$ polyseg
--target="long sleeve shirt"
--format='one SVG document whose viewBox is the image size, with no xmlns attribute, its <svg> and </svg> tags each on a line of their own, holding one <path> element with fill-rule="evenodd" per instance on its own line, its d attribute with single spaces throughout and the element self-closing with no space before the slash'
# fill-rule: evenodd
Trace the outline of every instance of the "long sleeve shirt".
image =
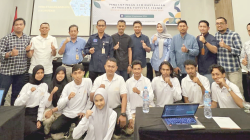
<svg viewBox="0 0 250 140">
<path fill-rule="evenodd" d="M 163 57 L 159 58 L 159 44 L 160 38 L 159 38 L 153 43 L 151 43 L 151 50 L 152 51 L 153 51 L 152 57 L 151 60 L 151 64 L 154 70 L 159 71 L 159 67 L 162 62 L 165 61 L 169 61 L 170 59 L 170 48 L 172 39 L 170 38 L 164 40 L 163 45 L 163 52 L 161 52 Z M 151 42 L 153 42 L 152 41 L 154 37 L 154 34 L 151 38 Z"/>
<path fill-rule="evenodd" d="M 159 107 L 164 107 L 165 104 L 172 104 L 176 101 L 178 101 L 182 99 L 181 93 L 181 89 L 179 81 L 176 77 L 172 78 L 170 78 L 171 84 L 172 82 L 173 87 L 171 88 L 168 83 L 167 83 L 163 80 L 162 76 L 158 76 L 153 79 L 152 84 L 153 91 L 155 94 L 157 99 L 156 102 L 156 106 Z"/>
<path fill-rule="evenodd" d="M 179 34 L 174 36 L 171 43 L 170 52 L 170 61 L 173 68 L 179 67 L 181 69 L 181 73 L 186 74 L 185 68 L 184 66 L 184 62 L 187 60 L 194 60 L 195 62 L 195 57 L 198 55 L 199 51 L 199 47 L 198 45 L 195 37 L 187 33 L 184 37 L 180 37 L 182 36 Z M 184 44 L 189 51 L 190 52 L 186 53 L 182 52 L 181 48 L 183 45 Z"/>
<path fill-rule="evenodd" d="M 87 78 L 83 78 L 82 81 L 83 82 L 79 85 L 76 85 L 74 81 L 71 82 L 67 84 L 64 88 L 60 98 L 58 101 L 57 106 L 58 104 L 58 109 L 59 111 L 62 110 L 62 115 L 63 113 L 66 117 L 73 118 L 74 118 L 78 116 L 78 113 L 86 113 L 86 110 L 90 109 L 92 107 L 93 103 L 91 102 L 89 97 L 91 88 L 92 88 L 92 83 L 91 79 Z M 69 100 L 68 98 L 69 96 L 73 91 L 75 94 L 75 96 Z"/>
<path fill-rule="evenodd" d="M 38 110 L 37 119 L 37 120 L 42 121 L 44 110 L 45 112 L 45 107 L 49 107 L 49 103 L 47 101 L 49 94 L 47 91 L 48 91 L 48 87 L 46 83 L 42 83 L 39 85 L 34 85 L 30 83 L 28 83 L 24 85 L 16 100 L 15 101 L 14 106 L 25 106 L 29 108 L 33 108 L 37 106 L 39 106 Z M 32 87 L 36 88 L 36 90 L 32 92 L 31 89 Z"/>
<path fill-rule="evenodd" d="M 95 140 L 95 135 L 99 135 L 94 133 L 94 128 L 93 124 L 90 123 L 89 119 L 88 120 L 85 116 L 74 129 L 74 130 L 72 134 L 73 139 L 79 139 L 87 130 L 87 134 L 85 138 L 83 139 L 86 140 Z M 116 123 L 117 117 L 117 113 L 114 111 L 113 111 L 110 116 L 109 121 L 109 125 L 107 133 L 103 140 L 111 140 L 111 138 L 112 138 Z M 92 116 L 88 117 L 90 118 Z"/>
</svg>

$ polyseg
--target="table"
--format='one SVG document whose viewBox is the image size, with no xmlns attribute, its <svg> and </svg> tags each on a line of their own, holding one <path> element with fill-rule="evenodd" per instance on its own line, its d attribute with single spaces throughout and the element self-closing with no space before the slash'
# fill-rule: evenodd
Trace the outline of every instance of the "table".
<svg viewBox="0 0 250 140">
<path fill-rule="evenodd" d="M 20 140 L 24 139 L 24 128 L 25 110 L 25 106 L 0 106 L 0 140 Z"/>
<path fill-rule="evenodd" d="M 213 119 L 205 119 L 203 109 L 198 109 L 195 115 L 199 118 L 197 119 L 207 128 L 204 130 L 196 130 L 174 131 L 169 132 L 161 120 L 161 116 L 163 109 L 162 107 L 156 107 L 154 108 L 150 108 L 149 114 L 145 114 L 142 112 L 142 108 L 137 108 L 136 111 L 135 127 L 134 138 L 136 140 L 172 140 L 170 139 L 177 140 L 250 140 L 250 114 L 245 113 L 243 109 L 222 109 L 218 108 L 212 109 L 213 116 L 224 117 L 230 117 L 241 129 L 239 130 L 221 129 Z"/>
</svg>

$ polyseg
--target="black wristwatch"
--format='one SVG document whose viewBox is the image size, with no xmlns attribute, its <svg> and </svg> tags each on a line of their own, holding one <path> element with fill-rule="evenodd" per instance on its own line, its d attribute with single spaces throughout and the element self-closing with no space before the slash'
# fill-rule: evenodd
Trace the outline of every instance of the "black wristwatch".
<svg viewBox="0 0 250 140">
<path fill-rule="evenodd" d="M 205 41 L 204 45 L 207 44 L 207 41 Z"/>
<path fill-rule="evenodd" d="M 126 117 L 126 113 L 121 113 L 122 116 Z"/>
<path fill-rule="evenodd" d="M 189 53 L 189 49 L 188 48 L 187 53 Z"/>
</svg>

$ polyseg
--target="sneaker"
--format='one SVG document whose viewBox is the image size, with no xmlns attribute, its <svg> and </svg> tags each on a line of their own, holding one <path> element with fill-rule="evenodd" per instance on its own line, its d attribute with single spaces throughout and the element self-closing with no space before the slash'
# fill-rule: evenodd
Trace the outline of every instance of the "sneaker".
<svg viewBox="0 0 250 140">
<path fill-rule="evenodd" d="M 68 131 L 64 133 L 64 138 L 67 139 L 70 137 L 70 132 Z"/>
<path fill-rule="evenodd" d="M 114 133 L 113 137 L 116 139 L 122 138 L 121 137 L 121 135 L 115 135 Z"/>
<path fill-rule="evenodd" d="M 51 134 L 52 139 L 57 140 L 64 138 L 64 133 L 59 133 L 55 134 Z"/>
<path fill-rule="evenodd" d="M 122 129 L 122 130 L 125 134 L 129 135 L 133 134 L 134 130 L 135 129 L 127 128 L 126 129 Z"/>
</svg>

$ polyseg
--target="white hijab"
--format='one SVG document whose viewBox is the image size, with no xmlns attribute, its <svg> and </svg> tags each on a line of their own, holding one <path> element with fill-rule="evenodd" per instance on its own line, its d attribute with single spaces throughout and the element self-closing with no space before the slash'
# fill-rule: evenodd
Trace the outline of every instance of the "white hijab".
<svg viewBox="0 0 250 140">
<path fill-rule="evenodd" d="M 104 98 L 105 104 L 102 110 L 98 109 L 94 104 L 94 107 L 92 109 L 93 113 L 91 117 L 90 118 L 90 123 L 93 124 L 94 128 L 95 138 L 95 140 L 103 140 L 107 133 L 109 125 L 109 119 L 112 112 L 112 109 L 108 107 L 108 95 L 105 89 L 103 88 L 98 88 L 95 93 L 94 98 L 94 100 L 96 95 L 100 95 Z"/>
<path fill-rule="evenodd" d="M 160 34 L 158 31 L 155 35 L 156 36 L 159 38 L 160 38 L 159 43 L 159 56 L 160 60 L 163 54 L 163 46 L 164 40 L 168 38 L 172 38 L 172 36 L 171 35 L 167 33 L 167 29 L 165 24 L 163 24 L 165 23 L 161 21 L 157 23 L 156 27 L 157 29 L 157 25 L 160 24 L 162 25 L 163 30 Z"/>
</svg>

